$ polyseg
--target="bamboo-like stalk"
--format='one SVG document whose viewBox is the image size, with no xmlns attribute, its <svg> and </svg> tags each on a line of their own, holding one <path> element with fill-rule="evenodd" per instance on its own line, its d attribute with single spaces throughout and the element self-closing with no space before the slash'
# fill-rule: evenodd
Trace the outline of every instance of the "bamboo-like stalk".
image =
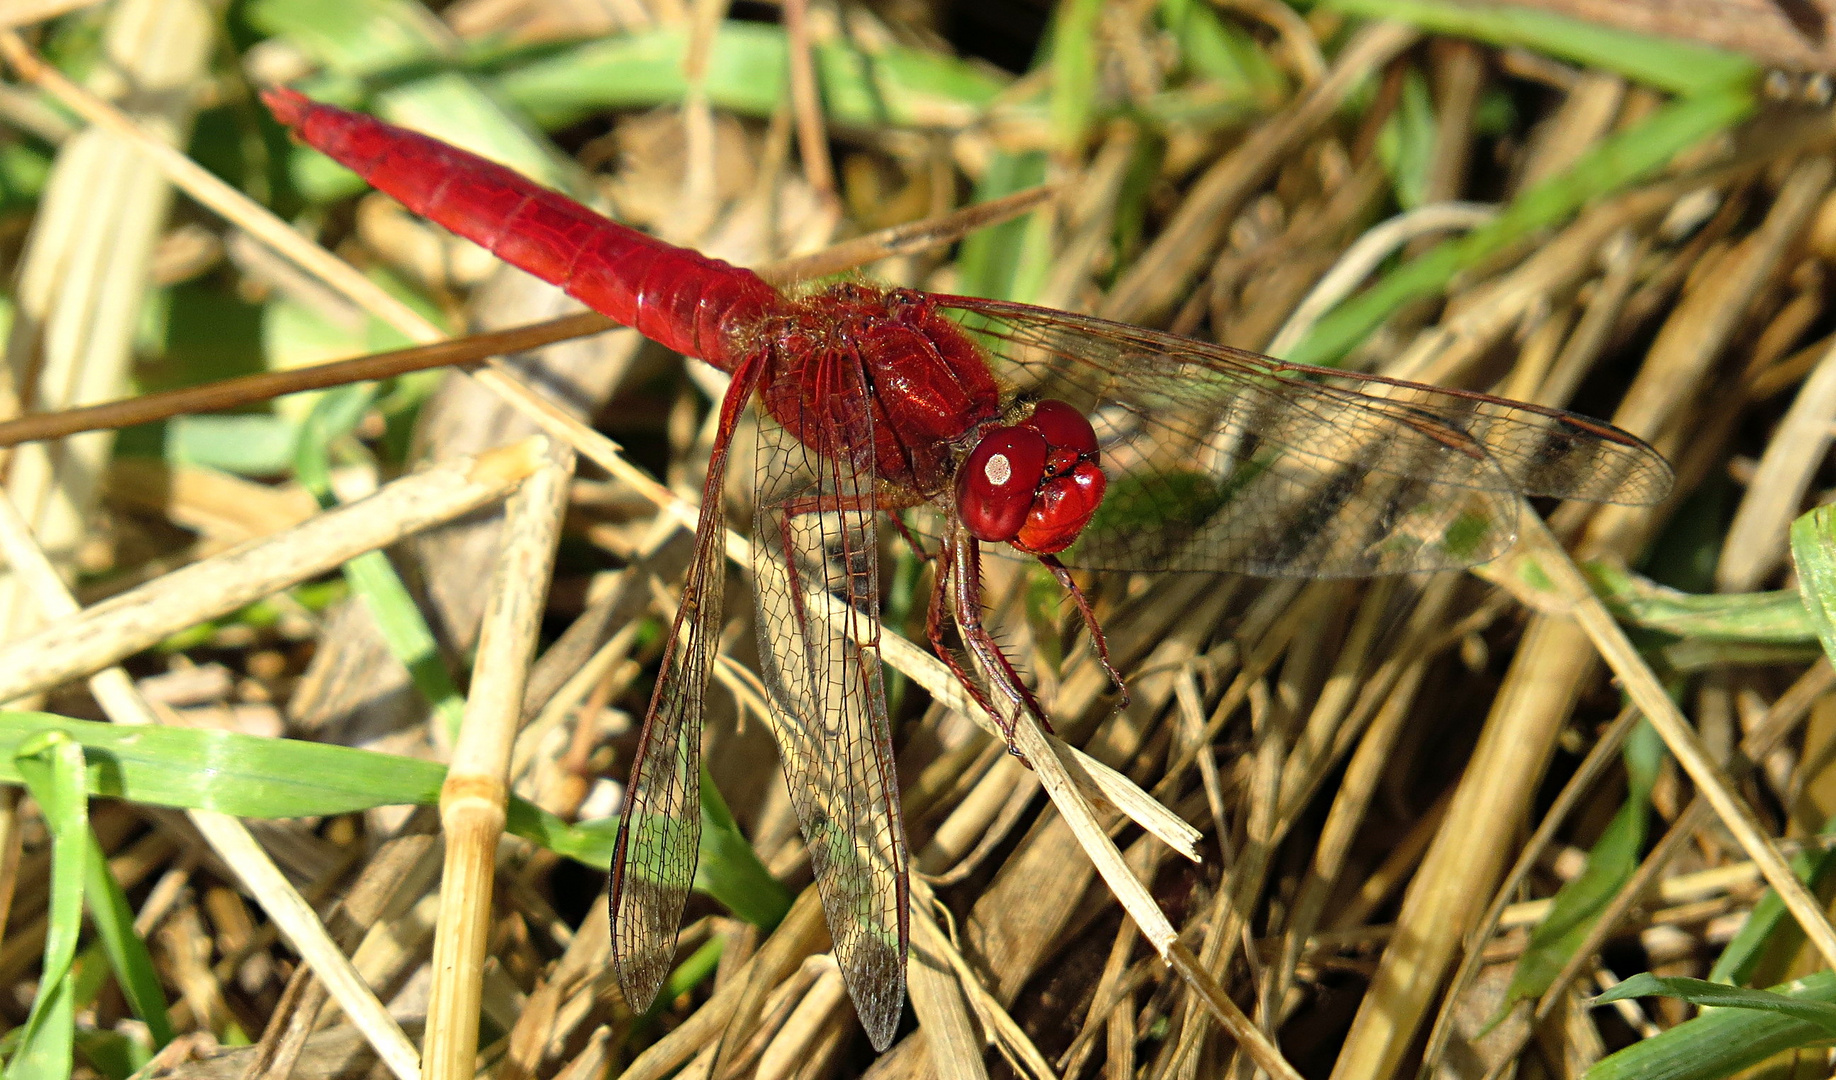
<svg viewBox="0 0 1836 1080">
<path fill-rule="evenodd" d="M 352 558 L 500 499 L 539 466 L 546 441 L 537 437 L 481 455 L 444 462 L 386 485 L 372 496 L 328 512 L 274 536 L 191 565 L 122 594 L 0 649 L 0 701 L 7 701 L 95 672 L 158 642 L 171 633 L 221 615 L 334 568 Z"/>
<path fill-rule="evenodd" d="M 533 657 L 572 470 L 572 454 L 564 452 L 560 461 L 552 461 L 533 472 L 507 502 L 503 548 L 493 580 L 463 722 L 439 802 L 446 842 L 441 897 L 433 951 L 433 982 L 425 1044 L 424 1073 L 431 1080 L 469 1080 L 474 1071 L 497 845 L 504 827 L 510 762 L 529 666 Z"/>
<path fill-rule="evenodd" d="M 239 820 L 220 812 L 193 809 L 187 815 L 276 924 L 399 1080 L 419 1080 L 420 1072 L 413 1045 L 331 937 L 314 911 Z M 0 547 L 10 568 L 48 619 L 71 621 L 82 611 L 8 496 L 0 492 Z M 160 719 L 122 667 L 107 667 L 91 679 L 91 690 L 112 722 L 129 725 L 156 725 Z"/>
</svg>

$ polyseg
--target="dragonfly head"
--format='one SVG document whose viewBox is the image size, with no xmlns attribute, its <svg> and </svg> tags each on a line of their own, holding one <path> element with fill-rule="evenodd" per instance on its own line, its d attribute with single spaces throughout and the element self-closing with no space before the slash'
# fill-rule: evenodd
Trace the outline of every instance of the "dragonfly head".
<svg viewBox="0 0 1836 1080">
<path fill-rule="evenodd" d="M 967 529 L 979 540 L 1008 542 L 1021 551 L 1036 554 L 1052 554 L 1070 546 L 1100 506 L 1107 480 L 1098 463 L 1098 442 L 1089 421 L 1070 405 L 1052 398 L 1039 401 L 1031 415 L 1015 425 L 989 428 L 963 462 L 956 476 L 956 505 Z"/>
</svg>

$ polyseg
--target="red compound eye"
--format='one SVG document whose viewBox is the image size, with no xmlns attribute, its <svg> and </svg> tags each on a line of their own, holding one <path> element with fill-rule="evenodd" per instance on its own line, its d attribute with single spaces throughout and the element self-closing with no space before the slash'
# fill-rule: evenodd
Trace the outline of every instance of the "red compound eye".
<svg viewBox="0 0 1836 1080">
<path fill-rule="evenodd" d="M 1026 523 L 1045 470 L 1048 448 L 1046 439 L 1036 431 L 1021 427 L 996 428 L 984 436 L 960 467 L 956 480 L 956 501 L 961 518 L 972 536 L 986 542 L 1012 541 Z"/>
<path fill-rule="evenodd" d="M 1049 554 L 1064 550 L 1072 544 L 1097 510 L 1106 489 L 1106 476 L 1095 463 L 1083 462 L 1067 475 L 1050 478 L 1042 485 L 1022 526 L 1012 542 L 1020 550 L 1036 554 Z"/>
<path fill-rule="evenodd" d="M 1067 403 L 1054 399 L 1043 399 L 1036 404 L 1034 411 L 1020 426 L 1037 431 L 1054 451 L 1068 450 L 1081 457 L 1095 458 L 1098 452 L 1098 443 L 1092 427 L 1086 417 Z"/>
</svg>

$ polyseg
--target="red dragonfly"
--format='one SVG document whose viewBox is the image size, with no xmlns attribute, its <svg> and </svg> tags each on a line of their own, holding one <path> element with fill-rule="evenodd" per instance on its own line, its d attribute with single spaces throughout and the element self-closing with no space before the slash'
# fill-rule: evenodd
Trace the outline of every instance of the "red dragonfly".
<svg viewBox="0 0 1836 1080">
<path fill-rule="evenodd" d="M 722 624 L 722 483 L 733 433 L 749 400 L 760 402 L 753 543 L 760 656 L 785 770 L 846 984 L 875 1048 L 889 1045 L 902 1011 L 908 926 L 907 860 L 878 649 L 877 513 L 922 510 L 938 543 L 939 575 L 928 622 L 932 646 L 1011 737 L 1011 715 L 1045 716 L 980 619 L 980 547 L 997 544 L 1041 560 L 1071 592 L 1106 666 L 1101 634 L 1067 568 L 1245 572 L 1264 575 L 1351 576 L 1466 567 L 1494 558 L 1513 543 L 1520 495 L 1638 504 L 1661 500 L 1672 483 L 1666 461 L 1637 437 L 1584 416 L 1483 395 L 1299 365 L 1133 326 L 1035 306 L 849 283 L 786 295 L 754 274 L 619 225 L 502 167 L 427 137 L 279 89 L 263 94 L 274 114 L 302 138 L 409 207 L 658 342 L 729 373 L 700 510 L 695 553 L 638 745 L 611 870 L 613 960 L 627 1002 L 646 1008 L 665 979 L 697 859 L 702 701 Z M 973 677 L 943 637 L 951 619 L 988 682 Z"/>
</svg>

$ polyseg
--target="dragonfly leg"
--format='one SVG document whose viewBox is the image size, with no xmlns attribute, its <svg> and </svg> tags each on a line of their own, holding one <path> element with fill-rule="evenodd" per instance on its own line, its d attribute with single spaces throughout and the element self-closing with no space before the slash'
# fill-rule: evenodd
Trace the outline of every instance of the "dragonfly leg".
<svg viewBox="0 0 1836 1080">
<path fill-rule="evenodd" d="M 939 552 L 934 554 L 926 550 L 919 539 L 908 527 L 897 511 L 889 508 L 887 513 L 887 517 L 912 551 L 921 562 L 929 562 L 938 557 L 942 554 L 941 547 Z"/>
<path fill-rule="evenodd" d="M 1055 555 L 1043 554 L 1037 557 L 1067 591 L 1076 604 L 1091 640 L 1094 652 L 1119 694 L 1118 709 L 1126 708 L 1130 701 L 1129 690 L 1122 677 L 1112 664 L 1105 635 L 1086 596 L 1072 577 L 1068 569 Z"/>
<path fill-rule="evenodd" d="M 928 610 L 926 632 L 934 654 L 942 661 L 979 707 L 997 723 L 1007 735 L 1010 749 L 1012 745 L 1011 732 L 980 683 L 963 667 L 954 649 L 944 639 L 943 631 L 949 620 L 948 600 L 954 571 L 950 546 L 942 545 L 938 553 L 939 571 L 932 592 Z"/>
<path fill-rule="evenodd" d="M 1053 730 L 1045 712 L 982 622 L 979 564 L 979 542 L 961 531 L 949 541 L 952 548 L 950 559 L 953 565 L 951 597 L 957 622 L 966 644 L 981 662 L 995 688 L 1001 691 L 1015 707 L 1015 712 L 1029 712 L 1048 733 Z M 1014 739 L 1014 721 L 1005 720 L 1000 713 L 991 711 L 1006 738 L 1011 752 L 1021 756 Z"/>
</svg>

